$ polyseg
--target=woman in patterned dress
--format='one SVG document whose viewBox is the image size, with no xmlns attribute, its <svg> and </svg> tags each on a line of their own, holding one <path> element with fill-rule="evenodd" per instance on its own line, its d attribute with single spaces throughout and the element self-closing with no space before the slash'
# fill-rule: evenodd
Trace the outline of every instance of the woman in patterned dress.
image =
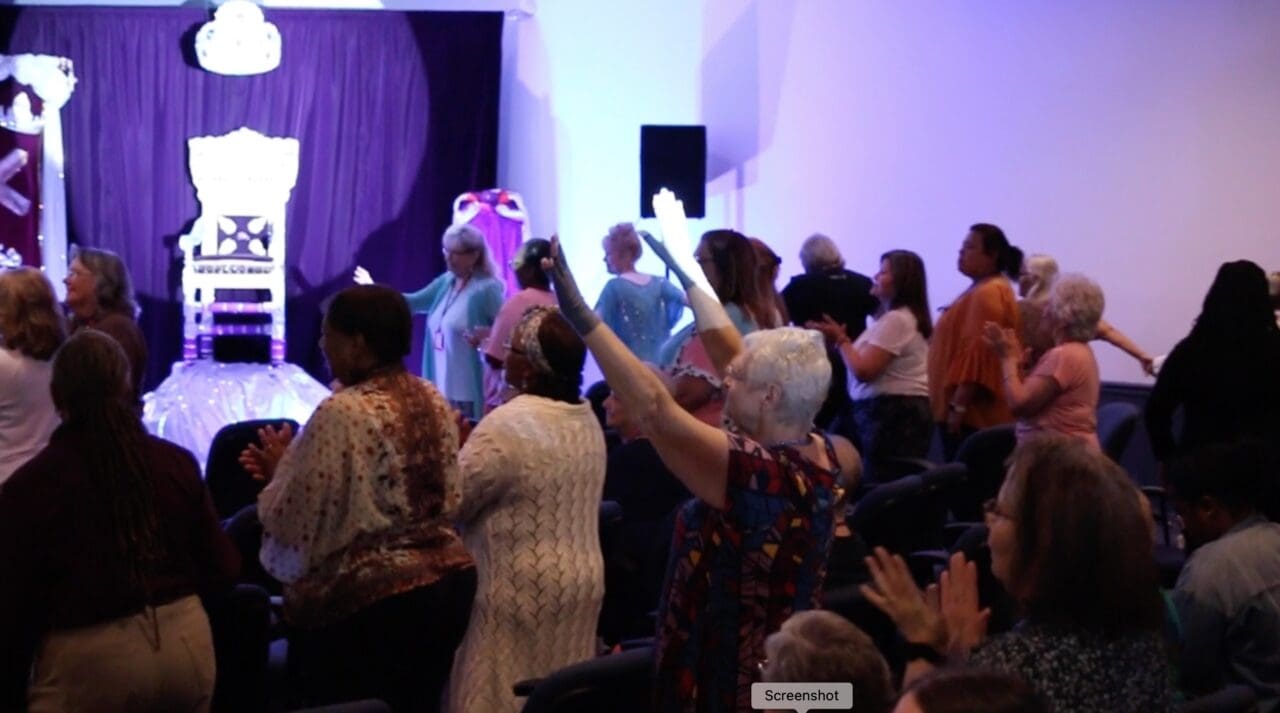
<svg viewBox="0 0 1280 713">
<path fill-rule="evenodd" d="M 812 420 L 827 392 L 831 372 L 820 333 L 794 328 L 767 330 L 742 337 L 718 301 L 693 283 L 688 272 L 660 243 L 649 242 L 685 286 L 702 341 L 727 386 L 724 412 L 737 434 L 705 424 L 679 406 L 658 377 L 642 364 L 585 304 L 553 238 L 553 258 L 548 264 L 562 310 L 594 355 L 614 393 L 636 417 L 669 469 L 689 487 L 695 498 L 680 511 L 674 537 L 658 632 L 655 702 L 660 711 L 751 711 L 750 687 L 764 652 L 764 639 L 794 612 L 814 608 L 819 602 L 832 535 L 835 476 L 840 469 L 858 469 L 858 456 L 847 441 L 812 434 Z"/>
<path fill-rule="evenodd" d="M 317 705 L 364 698 L 382 698 L 396 711 L 436 711 L 456 647 L 465 630 L 475 579 L 473 563 L 444 512 L 459 502 L 458 435 L 454 411 L 431 383 L 408 373 L 401 361 L 410 351 L 411 325 L 408 304 L 398 292 L 382 286 L 357 286 L 341 291 L 332 301 L 323 324 L 321 346 L 334 376 L 345 387 L 322 401 L 296 440 L 287 427 L 280 433 L 268 427 L 240 459 L 247 469 L 269 482 L 258 498 L 258 509 L 264 530 L 261 560 L 268 572 L 284 583 L 285 618 L 290 625 L 288 666 L 302 705 Z"/>
<path fill-rule="evenodd" d="M 911 655 L 904 679 L 909 684 L 946 659 L 1020 675 L 1048 700 L 1055 713 L 1153 713 L 1170 710 L 1171 682 L 1161 635 L 1165 612 L 1152 553 L 1153 530 L 1149 514 L 1140 505 L 1143 499 L 1121 469 L 1103 454 L 1066 435 L 1045 433 L 1028 438 L 1015 449 L 1008 476 L 996 499 L 985 507 L 992 573 L 1018 603 L 1023 619 L 1009 631 L 986 637 L 987 610 L 979 610 L 976 566 L 957 553 L 940 581 L 938 603 L 930 606 L 914 583 L 903 559 L 879 549 L 869 561 L 876 587 L 864 586 L 863 593 L 897 623 Z"/>
<path fill-rule="evenodd" d="M 579 397 L 586 347 L 554 307 L 528 309 L 512 333 L 504 366 L 506 381 L 520 394 L 487 415 L 470 434 L 459 456 L 463 495 L 456 517 L 477 567 L 479 582 L 466 636 L 456 658 L 449 687 L 448 709 L 457 713 L 516 713 L 523 704 L 511 691 L 515 682 L 544 676 L 595 654 L 595 633 L 604 593 L 604 570 L 598 535 L 598 513 L 606 467 L 604 435 L 588 403 Z"/>
</svg>

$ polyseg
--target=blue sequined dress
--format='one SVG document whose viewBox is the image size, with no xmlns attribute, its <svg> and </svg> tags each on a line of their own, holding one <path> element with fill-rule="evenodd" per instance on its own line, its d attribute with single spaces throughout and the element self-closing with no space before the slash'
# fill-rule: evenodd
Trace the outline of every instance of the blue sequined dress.
<svg viewBox="0 0 1280 713">
<path fill-rule="evenodd" d="M 625 278 L 616 277 L 606 284 L 594 309 L 600 317 L 621 340 L 643 361 L 657 362 L 659 348 L 668 337 L 671 329 L 679 319 L 684 308 L 684 293 L 667 280 L 654 276 L 645 284 L 639 285 Z"/>
</svg>

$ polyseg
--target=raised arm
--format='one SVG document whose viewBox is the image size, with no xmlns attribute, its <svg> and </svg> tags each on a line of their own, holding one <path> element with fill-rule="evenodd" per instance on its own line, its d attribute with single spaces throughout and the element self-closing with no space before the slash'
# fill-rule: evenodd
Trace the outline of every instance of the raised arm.
<svg viewBox="0 0 1280 713">
<path fill-rule="evenodd" d="M 552 237 L 552 258 L 544 260 L 543 266 L 551 277 L 562 314 L 582 337 L 598 364 L 615 397 L 621 401 L 629 412 L 635 414 L 642 430 L 650 439 L 666 465 L 695 495 L 717 508 L 725 507 L 729 450 L 728 437 L 724 432 L 699 421 L 679 406 L 658 377 L 635 356 L 594 312 L 582 296 L 560 249 L 558 238 Z"/>
<path fill-rule="evenodd" d="M 666 245 L 647 233 L 641 234 L 651 249 L 669 268 L 685 289 L 689 305 L 693 311 L 699 337 L 718 375 L 723 376 L 728 365 L 743 349 L 742 336 L 717 298 L 705 288 L 697 283 L 690 273 L 693 267 L 682 264 Z"/>
<path fill-rule="evenodd" d="M 411 293 L 405 293 L 404 296 L 409 305 L 410 311 L 414 313 L 422 313 L 427 311 L 434 303 L 442 291 L 447 290 L 451 282 L 451 273 L 445 272 L 436 278 L 426 286 L 419 290 Z"/>
<path fill-rule="evenodd" d="M 1155 375 L 1153 358 L 1143 350 L 1125 334 L 1104 320 L 1099 320 L 1097 331 L 1097 337 L 1117 347 L 1139 361 L 1145 374 L 1151 377 Z"/>
</svg>

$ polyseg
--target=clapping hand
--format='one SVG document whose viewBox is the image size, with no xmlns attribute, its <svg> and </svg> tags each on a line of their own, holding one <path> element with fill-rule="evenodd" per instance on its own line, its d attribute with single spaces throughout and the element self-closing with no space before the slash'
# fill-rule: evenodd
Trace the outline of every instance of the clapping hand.
<svg viewBox="0 0 1280 713">
<path fill-rule="evenodd" d="M 964 657 L 985 638 L 991 611 L 979 605 L 976 564 L 967 561 L 962 553 L 952 554 L 946 570 L 941 573 L 938 584 L 930 585 L 922 594 L 901 556 L 890 554 L 882 548 L 876 548 L 872 557 L 865 559 L 874 579 L 875 586 L 862 585 L 861 590 L 868 600 L 892 619 L 907 642 L 927 645 L 953 657 Z"/>
<path fill-rule="evenodd" d="M 1010 354 L 1017 342 L 1017 337 L 1012 329 L 1004 328 L 993 322 L 988 321 L 984 324 L 983 333 L 984 340 L 995 352 L 999 358 L 1004 359 Z"/>
<path fill-rule="evenodd" d="M 941 610 L 938 587 L 932 584 L 924 593 L 918 588 L 903 558 L 898 555 L 892 555 L 882 547 L 877 547 L 865 561 L 872 575 L 874 586 L 863 584 L 860 589 L 864 596 L 891 619 L 908 642 L 928 645 L 944 653 L 948 643 L 947 630 Z"/>
<path fill-rule="evenodd" d="M 258 430 L 259 443 L 255 444 L 251 443 L 242 451 L 238 459 L 242 466 L 255 479 L 269 483 L 272 479 L 277 465 L 294 436 L 291 424 L 285 423 L 280 429 L 270 426 L 264 426 Z"/>
<path fill-rule="evenodd" d="M 991 613 L 989 608 L 980 608 L 978 592 L 976 563 L 966 561 L 962 553 L 957 552 L 951 556 L 947 570 L 940 574 L 940 605 L 942 617 L 947 633 L 949 651 L 954 656 L 965 656 L 985 638 Z"/>
<path fill-rule="evenodd" d="M 356 266 L 353 276 L 353 280 L 356 284 L 363 285 L 369 285 L 375 283 L 368 271 L 361 266 Z"/>
</svg>

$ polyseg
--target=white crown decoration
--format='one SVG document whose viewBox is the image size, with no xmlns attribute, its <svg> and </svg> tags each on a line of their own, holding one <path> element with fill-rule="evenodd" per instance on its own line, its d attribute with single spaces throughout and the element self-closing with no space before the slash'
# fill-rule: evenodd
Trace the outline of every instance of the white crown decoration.
<svg viewBox="0 0 1280 713">
<path fill-rule="evenodd" d="M 76 82 L 71 62 L 65 58 L 43 55 L 24 54 L 18 55 L 0 56 L 0 82 L 11 77 L 20 84 L 28 86 L 43 102 L 46 110 L 59 110 L 68 100 Z M 44 116 L 33 114 L 30 95 L 25 91 L 15 93 L 11 106 L 0 108 L 0 127 L 19 133 L 34 135 L 42 134 L 45 124 Z"/>
<path fill-rule="evenodd" d="M 229 0 L 216 10 L 213 20 L 203 25 L 196 35 L 195 46 L 197 59 L 204 69 L 219 74 L 241 76 L 266 73 L 278 67 L 281 60 L 281 37 L 277 27 L 266 21 L 261 8 L 247 0 Z"/>
<path fill-rule="evenodd" d="M 21 255 L 17 253 L 15 249 L 11 247 L 7 248 L 2 244 L 0 244 L 0 269 L 8 269 L 20 267 L 22 264 L 22 259 Z"/>
<path fill-rule="evenodd" d="M 24 92 L 19 92 L 14 97 L 12 107 L 0 107 L 0 126 L 13 132 L 32 135 L 37 135 L 43 132 L 44 120 L 42 116 L 33 115 L 29 96 Z"/>
</svg>

